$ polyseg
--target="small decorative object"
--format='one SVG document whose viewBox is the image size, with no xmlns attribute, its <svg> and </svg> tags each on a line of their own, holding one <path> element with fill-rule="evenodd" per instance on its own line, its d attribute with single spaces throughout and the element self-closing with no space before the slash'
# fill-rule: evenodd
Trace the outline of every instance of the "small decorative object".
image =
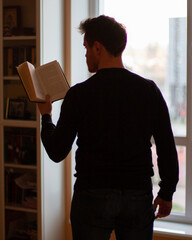
<svg viewBox="0 0 192 240">
<path fill-rule="evenodd" d="M 4 7 L 3 16 L 3 32 L 4 36 L 11 36 L 15 30 L 15 29 L 19 28 L 20 22 L 20 7 L 18 6 L 11 6 L 7 7 Z"/>
<path fill-rule="evenodd" d="M 7 102 L 7 118 L 10 119 L 24 119 L 25 117 L 25 105 L 26 103 L 24 99 L 8 99 Z"/>
</svg>

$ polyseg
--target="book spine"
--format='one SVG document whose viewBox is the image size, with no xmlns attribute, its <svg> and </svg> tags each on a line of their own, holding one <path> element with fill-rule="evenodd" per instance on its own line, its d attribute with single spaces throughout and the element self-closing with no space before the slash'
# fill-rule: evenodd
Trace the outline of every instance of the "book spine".
<svg viewBox="0 0 192 240">
<path fill-rule="evenodd" d="M 6 47 L 4 48 L 3 63 L 3 72 L 4 76 L 7 76 L 8 74 L 8 48 Z"/>
<path fill-rule="evenodd" d="M 8 64 L 7 63 L 8 67 L 8 71 L 7 74 L 8 76 L 12 76 L 13 72 L 13 48 L 8 48 L 8 60 L 7 58 Z"/>
<path fill-rule="evenodd" d="M 29 61 L 30 62 L 34 65 L 36 64 L 36 48 L 33 46 L 22 46 L 18 47 L 5 47 L 4 50 L 3 68 L 4 72 L 4 76 L 10 76 L 17 75 L 17 72 L 16 67 L 20 64 L 25 61 Z"/>
</svg>

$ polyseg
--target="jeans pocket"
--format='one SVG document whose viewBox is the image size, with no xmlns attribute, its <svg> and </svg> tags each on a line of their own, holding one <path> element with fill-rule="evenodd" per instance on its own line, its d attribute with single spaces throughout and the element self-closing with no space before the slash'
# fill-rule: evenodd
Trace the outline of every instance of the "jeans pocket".
<svg viewBox="0 0 192 240">
<path fill-rule="evenodd" d="M 97 222 L 102 221 L 103 218 L 105 218 L 107 206 L 108 198 L 108 194 L 106 191 L 100 190 L 84 190 L 82 191 L 77 191 L 75 192 L 73 197 L 72 204 L 71 213 L 76 217 L 88 222 Z"/>
<path fill-rule="evenodd" d="M 119 218 L 120 224 L 121 224 L 130 229 L 141 229 L 152 224 L 154 219 L 154 212 L 152 202 L 153 196 L 151 192 L 137 190 L 135 191 L 126 191 L 126 192 L 123 199 L 123 203 L 120 216 Z"/>
</svg>

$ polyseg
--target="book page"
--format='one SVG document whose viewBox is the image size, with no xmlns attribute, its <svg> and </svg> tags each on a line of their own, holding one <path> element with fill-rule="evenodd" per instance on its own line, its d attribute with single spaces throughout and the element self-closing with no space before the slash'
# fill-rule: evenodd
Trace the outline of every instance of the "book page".
<svg viewBox="0 0 192 240">
<path fill-rule="evenodd" d="M 45 100 L 45 95 L 42 90 L 42 87 L 38 79 L 37 78 L 35 71 L 35 67 L 30 63 L 26 61 L 18 66 L 17 69 L 18 72 L 24 87 L 30 100 L 33 101 L 42 101 L 44 98 Z"/>
<path fill-rule="evenodd" d="M 51 99 L 51 101 L 54 101 L 61 98 L 65 98 L 64 97 L 66 93 L 69 88 L 69 86 L 62 71 L 58 62 L 56 61 L 54 61 L 36 68 L 36 73 L 41 82 L 45 93 L 50 95 Z"/>
<path fill-rule="evenodd" d="M 35 96 L 35 91 L 34 87 L 32 83 L 32 78 L 30 70 L 29 70 L 27 62 L 25 62 L 21 64 L 17 67 L 17 70 L 19 74 L 21 80 L 25 89 L 30 100 L 34 98 Z"/>
<path fill-rule="evenodd" d="M 32 80 L 34 87 L 37 100 L 38 99 L 45 99 L 45 95 L 46 95 L 41 84 L 36 75 L 35 68 L 31 63 L 27 62 L 32 78 Z"/>
</svg>

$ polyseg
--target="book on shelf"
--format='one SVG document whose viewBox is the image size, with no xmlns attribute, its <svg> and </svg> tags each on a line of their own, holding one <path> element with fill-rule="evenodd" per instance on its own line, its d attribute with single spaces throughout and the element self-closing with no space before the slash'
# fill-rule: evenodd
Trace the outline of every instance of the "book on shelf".
<svg viewBox="0 0 192 240">
<path fill-rule="evenodd" d="M 6 214 L 7 218 L 6 225 L 6 239 L 19 240 L 34 240 L 39 239 L 37 236 L 37 221 L 33 214 L 31 213 L 24 213 L 17 211 L 7 211 Z"/>
<path fill-rule="evenodd" d="M 4 57 L 3 66 L 4 76 L 12 76 L 17 75 L 17 73 L 16 66 L 17 66 L 23 62 L 26 61 L 28 61 L 35 65 L 35 61 L 36 55 L 35 57 L 36 50 L 35 46 L 23 46 L 17 47 L 19 46 L 16 46 L 12 47 L 4 47 Z"/>
<path fill-rule="evenodd" d="M 15 169 L 11 168 L 6 168 L 5 171 L 5 204 L 8 206 L 13 206 L 17 207 L 21 206 L 29 208 L 37 208 L 37 193 L 36 174 L 37 173 L 33 172 L 24 173 L 15 171 Z"/>
<path fill-rule="evenodd" d="M 5 162 L 8 163 L 17 164 L 30 165 L 34 165 L 35 167 L 36 161 L 36 151 L 35 147 L 36 143 L 36 137 L 34 133 L 14 133 L 6 132 L 5 135 L 4 152 L 5 158 Z"/>
<path fill-rule="evenodd" d="M 69 85 L 63 71 L 62 70 L 59 63 L 56 60 L 40 66 L 39 66 L 35 68 L 34 65 L 27 61 L 26 61 L 18 66 L 17 69 L 19 75 L 30 101 L 37 102 L 45 102 L 46 94 L 50 95 L 51 102 L 64 98 L 69 88 Z"/>
<path fill-rule="evenodd" d="M 37 197 L 32 197 L 34 196 L 30 197 L 26 197 L 22 202 L 22 206 L 25 207 L 35 209 L 37 209 Z"/>
</svg>

